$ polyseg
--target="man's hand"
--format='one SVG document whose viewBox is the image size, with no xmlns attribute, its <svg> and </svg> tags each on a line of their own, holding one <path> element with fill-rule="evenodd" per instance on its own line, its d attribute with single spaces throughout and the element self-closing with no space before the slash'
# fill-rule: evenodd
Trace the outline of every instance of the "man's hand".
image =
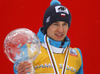
<svg viewBox="0 0 100 74">
<path fill-rule="evenodd" d="M 26 61 L 25 62 L 21 62 L 18 66 L 18 74 L 26 74 L 27 72 L 31 72 L 31 63 L 30 63 Z"/>
</svg>

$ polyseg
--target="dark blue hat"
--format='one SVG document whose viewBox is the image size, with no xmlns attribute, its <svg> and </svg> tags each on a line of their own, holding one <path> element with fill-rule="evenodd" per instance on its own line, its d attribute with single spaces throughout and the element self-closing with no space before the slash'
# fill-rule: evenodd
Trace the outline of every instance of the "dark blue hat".
<svg viewBox="0 0 100 74">
<path fill-rule="evenodd" d="M 69 27 L 70 27 L 71 21 L 71 15 L 69 11 L 65 6 L 61 5 L 59 1 L 57 0 L 52 0 L 50 5 L 45 12 L 43 20 L 43 28 L 45 33 L 46 33 L 49 26 L 53 23 L 57 21 L 63 21 L 67 22 Z"/>
</svg>

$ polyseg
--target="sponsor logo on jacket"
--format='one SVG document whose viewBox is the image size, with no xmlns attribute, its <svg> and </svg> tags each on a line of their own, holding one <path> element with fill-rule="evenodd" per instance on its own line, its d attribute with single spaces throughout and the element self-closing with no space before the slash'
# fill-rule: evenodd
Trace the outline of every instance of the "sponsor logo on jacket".
<svg viewBox="0 0 100 74">
<path fill-rule="evenodd" d="M 70 55 L 75 56 L 77 57 L 77 53 L 75 49 L 70 49 Z"/>
<path fill-rule="evenodd" d="M 35 66 L 34 70 L 35 69 L 40 68 L 53 68 L 52 64 L 50 63 L 47 64 L 46 62 L 45 64 L 43 64 Z M 72 72 L 76 72 L 76 69 L 74 67 L 70 66 L 67 65 L 66 70 L 68 70 Z M 59 64 L 59 68 L 62 69 L 63 68 L 63 64 Z"/>
</svg>

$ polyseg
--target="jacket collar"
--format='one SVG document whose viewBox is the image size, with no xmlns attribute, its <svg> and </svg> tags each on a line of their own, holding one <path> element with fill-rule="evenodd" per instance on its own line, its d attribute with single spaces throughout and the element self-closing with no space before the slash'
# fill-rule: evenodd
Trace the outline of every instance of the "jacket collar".
<svg viewBox="0 0 100 74">
<path fill-rule="evenodd" d="M 50 46 L 53 53 L 59 53 L 57 54 L 61 53 L 64 53 L 67 47 L 65 48 L 58 48 L 51 45 Z M 45 43 L 41 43 L 43 47 L 47 49 L 47 45 Z"/>
</svg>

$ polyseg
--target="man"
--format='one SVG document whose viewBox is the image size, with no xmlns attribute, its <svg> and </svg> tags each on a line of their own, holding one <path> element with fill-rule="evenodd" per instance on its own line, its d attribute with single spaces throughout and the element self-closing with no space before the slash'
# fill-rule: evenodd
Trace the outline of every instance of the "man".
<svg viewBox="0 0 100 74">
<path fill-rule="evenodd" d="M 71 19 L 71 15 L 68 9 L 60 4 L 60 2 L 56 0 L 52 0 L 54 1 L 51 1 L 51 5 L 46 11 L 44 15 L 43 23 L 43 27 L 39 29 L 39 31 L 37 35 L 41 43 L 41 52 L 38 56 L 33 62 L 33 66 L 35 70 L 35 72 L 36 74 L 41 73 L 47 73 L 51 74 L 49 73 L 62 74 L 83 74 L 83 66 L 82 57 L 80 49 L 76 48 L 72 48 L 68 45 L 70 45 L 70 41 L 68 37 L 66 35 L 68 31 L 69 27 L 70 29 Z M 24 74 L 28 72 L 30 72 L 31 66 L 31 64 L 27 62 L 24 62 L 20 63 L 17 70 L 16 70 L 14 65 L 14 72 L 19 74 Z"/>
</svg>

